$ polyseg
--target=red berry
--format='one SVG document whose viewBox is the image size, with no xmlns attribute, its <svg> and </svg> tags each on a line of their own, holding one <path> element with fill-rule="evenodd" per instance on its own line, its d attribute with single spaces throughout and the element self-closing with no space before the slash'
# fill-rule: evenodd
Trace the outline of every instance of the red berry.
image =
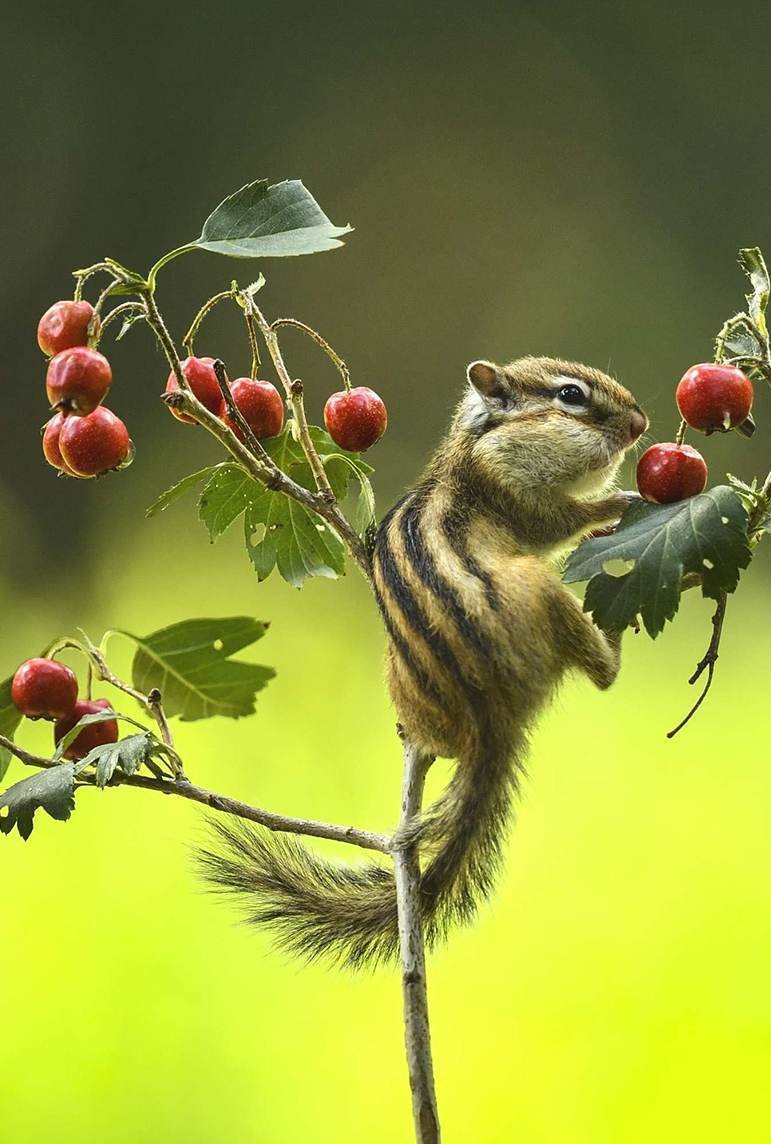
<svg viewBox="0 0 771 1144">
<path fill-rule="evenodd" d="M 284 406 L 280 393 L 273 384 L 267 381 L 239 378 L 231 385 L 231 392 L 236 406 L 258 439 L 274 436 L 281 432 L 284 421 Z M 241 431 L 227 413 L 224 418 L 238 437 L 242 439 Z"/>
<path fill-rule="evenodd" d="M 65 750 L 64 757 L 69 760 L 78 760 L 83 758 L 95 747 L 103 744 L 117 742 L 119 732 L 117 720 L 106 720 L 85 726 Z M 84 716 L 111 709 L 112 705 L 109 700 L 81 700 L 75 703 L 74 708 L 67 716 L 57 720 L 54 729 L 54 737 L 56 745 Z"/>
<path fill-rule="evenodd" d="M 707 478 L 707 465 L 699 452 L 686 444 L 664 443 L 651 446 L 640 458 L 637 468 L 637 482 L 640 493 L 647 500 L 655 503 L 666 504 L 686 499 L 701 493 L 705 489 Z"/>
<path fill-rule="evenodd" d="M 51 406 L 82 416 L 87 415 L 97 408 L 109 390 L 112 382 L 112 372 L 108 360 L 97 351 L 83 346 L 76 346 L 59 352 L 49 363 L 46 380 L 48 399 Z"/>
<path fill-rule="evenodd" d="M 382 400 L 374 391 L 367 387 L 357 387 L 348 391 L 344 390 L 334 394 L 327 400 L 324 411 L 324 420 L 327 429 L 333 439 L 340 447 L 353 452 L 360 452 L 369 448 L 381 438 L 386 429 L 388 420 L 386 407 Z"/>
<path fill-rule="evenodd" d="M 753 387 L 749 378 L 740 370 L 732 366 L 705 363 L 694 366 L 686 372 L 678 384 L 676 392 L 676 401 L 682 417 L 693 428 L 706 431 L 726 431 L 741 424 L 749 416 L 753 400 Z"/>
<path fill-rule="evenodd" d="M 105 407 L 100 407 L 87 417 L 68 417 L 61 429 L 59 436 L 59 448 L 63 462 L 78 477 L 94 477 L 122 465 L 130 456 L 132 445 L 127 428 L 122 420 Z"/>
<path fill-rule="evenodd" d="M 69 476 L 76 476 L 65 463 L 61 454 L 59 438 L 67 416 L 64 412 L 59 412 L 47 422 L 43 431 L 42 442 L 43 452 L 48 463 L 53 467 Z"/>
<path fill-rule="evenodd" d="M 190 357 L 181 362 L 182 371 L 194 395 L 209 411 L 218 416 L 223 416 L 224 402 L 213 366 L 215 358 L 209 357 Z M 169 375 L 165 389 L 166 393 L 178 392 L 179 387 L 176 377 L 172 371 Z M 169 406 L 171 413 L 181 421 L 195 424 L 194 418 Z"/>
<path fill-rule="evenodd" d="M 38 344 L 45 355 L 52 356 L 71 347 L 87 345 L 88 336 L 88 326 L 94 314 L 93 306 L 87 301 L 62 300 L 54 304 L 44 313 L 39 322 L 37 330 Z M 94 324 L 94 333 L 98 333 L 99 327 L 98 317 Z"/>
<path fill-rule="evenodd" d="M 65 665 L 54 660 L 45 658 L 34 658 L 22 663 L 13 677 L 11 688 L 12 701 L 19 711 L 29 718 L 58 719 L 68 717 L 75 708 L 78 692 L 77 679 L 73 671 Z"/>
</svg>

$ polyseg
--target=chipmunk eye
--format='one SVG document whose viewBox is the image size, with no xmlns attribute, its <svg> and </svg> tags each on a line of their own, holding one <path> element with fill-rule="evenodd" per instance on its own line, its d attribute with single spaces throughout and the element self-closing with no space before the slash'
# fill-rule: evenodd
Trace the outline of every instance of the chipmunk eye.
<svg viewBox="0 0 771 1144">
<path fill-rule="evenodd" d="M 583 390 L 577 384 L 567 384 L 560 387 L 557 393 L 558 398 L 565 404 L 575 406 L 581 406 L 587 404 L 587 398 Z"/>
</svg>

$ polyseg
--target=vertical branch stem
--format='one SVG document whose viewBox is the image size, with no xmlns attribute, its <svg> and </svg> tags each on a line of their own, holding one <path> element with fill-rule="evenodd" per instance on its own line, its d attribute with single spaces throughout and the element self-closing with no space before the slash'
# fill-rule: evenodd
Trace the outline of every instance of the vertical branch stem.
<svg viewBox="0 0 771 1144">
<path fill-rule="evenodd" d="M 425 955 L 420 906 L 420 867 L 417 847 L 413 845 L 394 851 L 403 1000 L 405 1043 L 411 1093 L 416 1144 L 438 1144 L 441 1138 L 435 1090 L 430 1034 Z M 426 776 L 432 760 L 418 752 L 413 745 L 405 740 L 401 819 L 397 837 L 420 813 Z"/>
</svg>

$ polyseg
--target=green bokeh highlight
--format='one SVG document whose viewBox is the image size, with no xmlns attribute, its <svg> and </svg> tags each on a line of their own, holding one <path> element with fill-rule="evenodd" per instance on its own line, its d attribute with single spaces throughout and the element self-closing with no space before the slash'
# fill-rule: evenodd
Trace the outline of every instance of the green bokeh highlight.
<svg viewBox="0 0 771 1144">
<path fill-rule="evenodd" d="M 109 352 L 117 378 L 111 404 L 131 425 L 138 461 L 118 478 L 84 484 L 57 482 L 38 456 L 37 430 L 45 415 L 34 325 L 45 306 L 68 291 L 68 271 L 108 253 L 140 269 L 194 234 L 216 201 L 251 177 L 302 177 L 333 221 L 357 226 L 342 252 L 265 264 L 264 309 L 314 324 L 390 405 L 390 433 L 372 454 L 380 511 L 415 474 L 444 426 L 469 359 L 546 351 L 609 367 L 637 393 L 652 417 L 651 439 L 669 439 L 677 425 L 671 388 L 686 366 L 707 357 L 719 323 L 741 305 L 742 277 L 732 261 L 740 244 L 771 245 L 764 203 L 771 173 L 765 121 L 771 78 L 734 49 L 737 15 L 716 5 L 700 19 L 666 5 L 430 7 L 408 6 L 151 5 L 140 2 L 113 19 L 89 2 L 74 11 L 45 4 L 6 19 L 3 92 L 11 126 L 1 194 L 7 220 L 0 311 L 3 387 L 15 400 L 0 413 L 1 673 L 75 626 L 146 631 L 192 615 L 251 613 L 273 625 L 251 655 L 278 668 L 252 720 L 179 726 L 178 741 L 195 780 L 277 810 L 386 829 L 398 814 L 400 758 L 381 678 L 382 636 L 374 609 L 356 575 L 294 591 L 276 580 L 257 586 L 235 530 L 212 548 L 185 503 L 146 523 L 142 510 L 170 482 L 218 455 L 202 435 L 171 422 L 156 400 L 166 378 L 161 360 L 140 328 Z M 769 556 L 761 554 L 731 602 L 714 694 L 696 721 L 672 744 L 663 737 L 692 699 L 686 680 L 708 640 L 710 607 L 692 592 L 674 626 L 656 642 L 627 635 L 622 678 L 607 695 L 571 679 L 536 731 L 501 887 L 476 924 L 430 960 L 430 980 L 439 1098 L 447 1141 L 599 1144 L 770 1139 L 771 780 L 767 730 Z M 385 971 L 359 977 L 291 964 L 195 882 L 190 851 L 206 830 L 192 805 L 122 789 L 83 793 L 70 824 L 40 819 L 30 843 L 1 838 L 2 1140 L 14 1144 L 243 1141 L 276 1144 L 410 1140 L 397 977 Z M 194 254 L 163 271 L 159 297 L 178 336 L 203 298 L 258 269 Z M 756 438 L 711 438 L 704 446 L 715 481 L 728 469 L 746 477 L 769 468 L 769 394 L 758 393 Z M 327 360 L 291 330 L 284 338 L 291 370 L 305 379 L 315 419 L 336 379 Z M 217 313 L 199 347 L 220 352 L 234 374 L 249 365 L 238 317 Z M 771 12 L 752 3 L 740 15 L 745 42 L 768 43 Z M 24 728 L 29 747 L 46 747 L 50 727 Z M 115 641 L 116 665 L 127 669 L 131 650 Z M 319 845 L 346 861 L 356 852 Z"/>
</svg>

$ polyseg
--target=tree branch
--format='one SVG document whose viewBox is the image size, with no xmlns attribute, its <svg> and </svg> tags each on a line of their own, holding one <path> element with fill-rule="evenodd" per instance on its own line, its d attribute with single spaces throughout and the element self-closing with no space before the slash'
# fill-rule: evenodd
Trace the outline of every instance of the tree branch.
<svg viewBox="0 0 771 1144">
<path fill-rule="evenodd" d="M 392 852 L 395 869 L 403 1001 L 405 1042 L 416 1140 L 417 1144 L 439 1144 L 441 1134 L 436 1099 L 431 1048 L 424 944 L 421 915 L 420 865 L 417 846 L 413 845 Z M 433 760 L 419 753 L 413 745 L 405 741 L 401 818 L 397 838 L 420 813 L 426 776 Z"/>
<path fill-rule="evenodd" d="M 390 838 L 350 826 L 339 825 L 277 814 L 222 795 L 180 779 L 161 779 L 136 774 L 126 775 L 116 772 L 108 786 L 126 786 L 179 797 L 196 802 L 210 809 L 251 821 L 273 831 L 323 838 L 389 854 L 392 844 Z M 0 747 L 9 751 L 26 765 L 47 769 L 61 765 L 51 759 L 31 754 L 5 736 L 0 735 Z M 96 786 L 95 775 L 79 774 L 76 779 L 79 786 Z"/>
</svg>

